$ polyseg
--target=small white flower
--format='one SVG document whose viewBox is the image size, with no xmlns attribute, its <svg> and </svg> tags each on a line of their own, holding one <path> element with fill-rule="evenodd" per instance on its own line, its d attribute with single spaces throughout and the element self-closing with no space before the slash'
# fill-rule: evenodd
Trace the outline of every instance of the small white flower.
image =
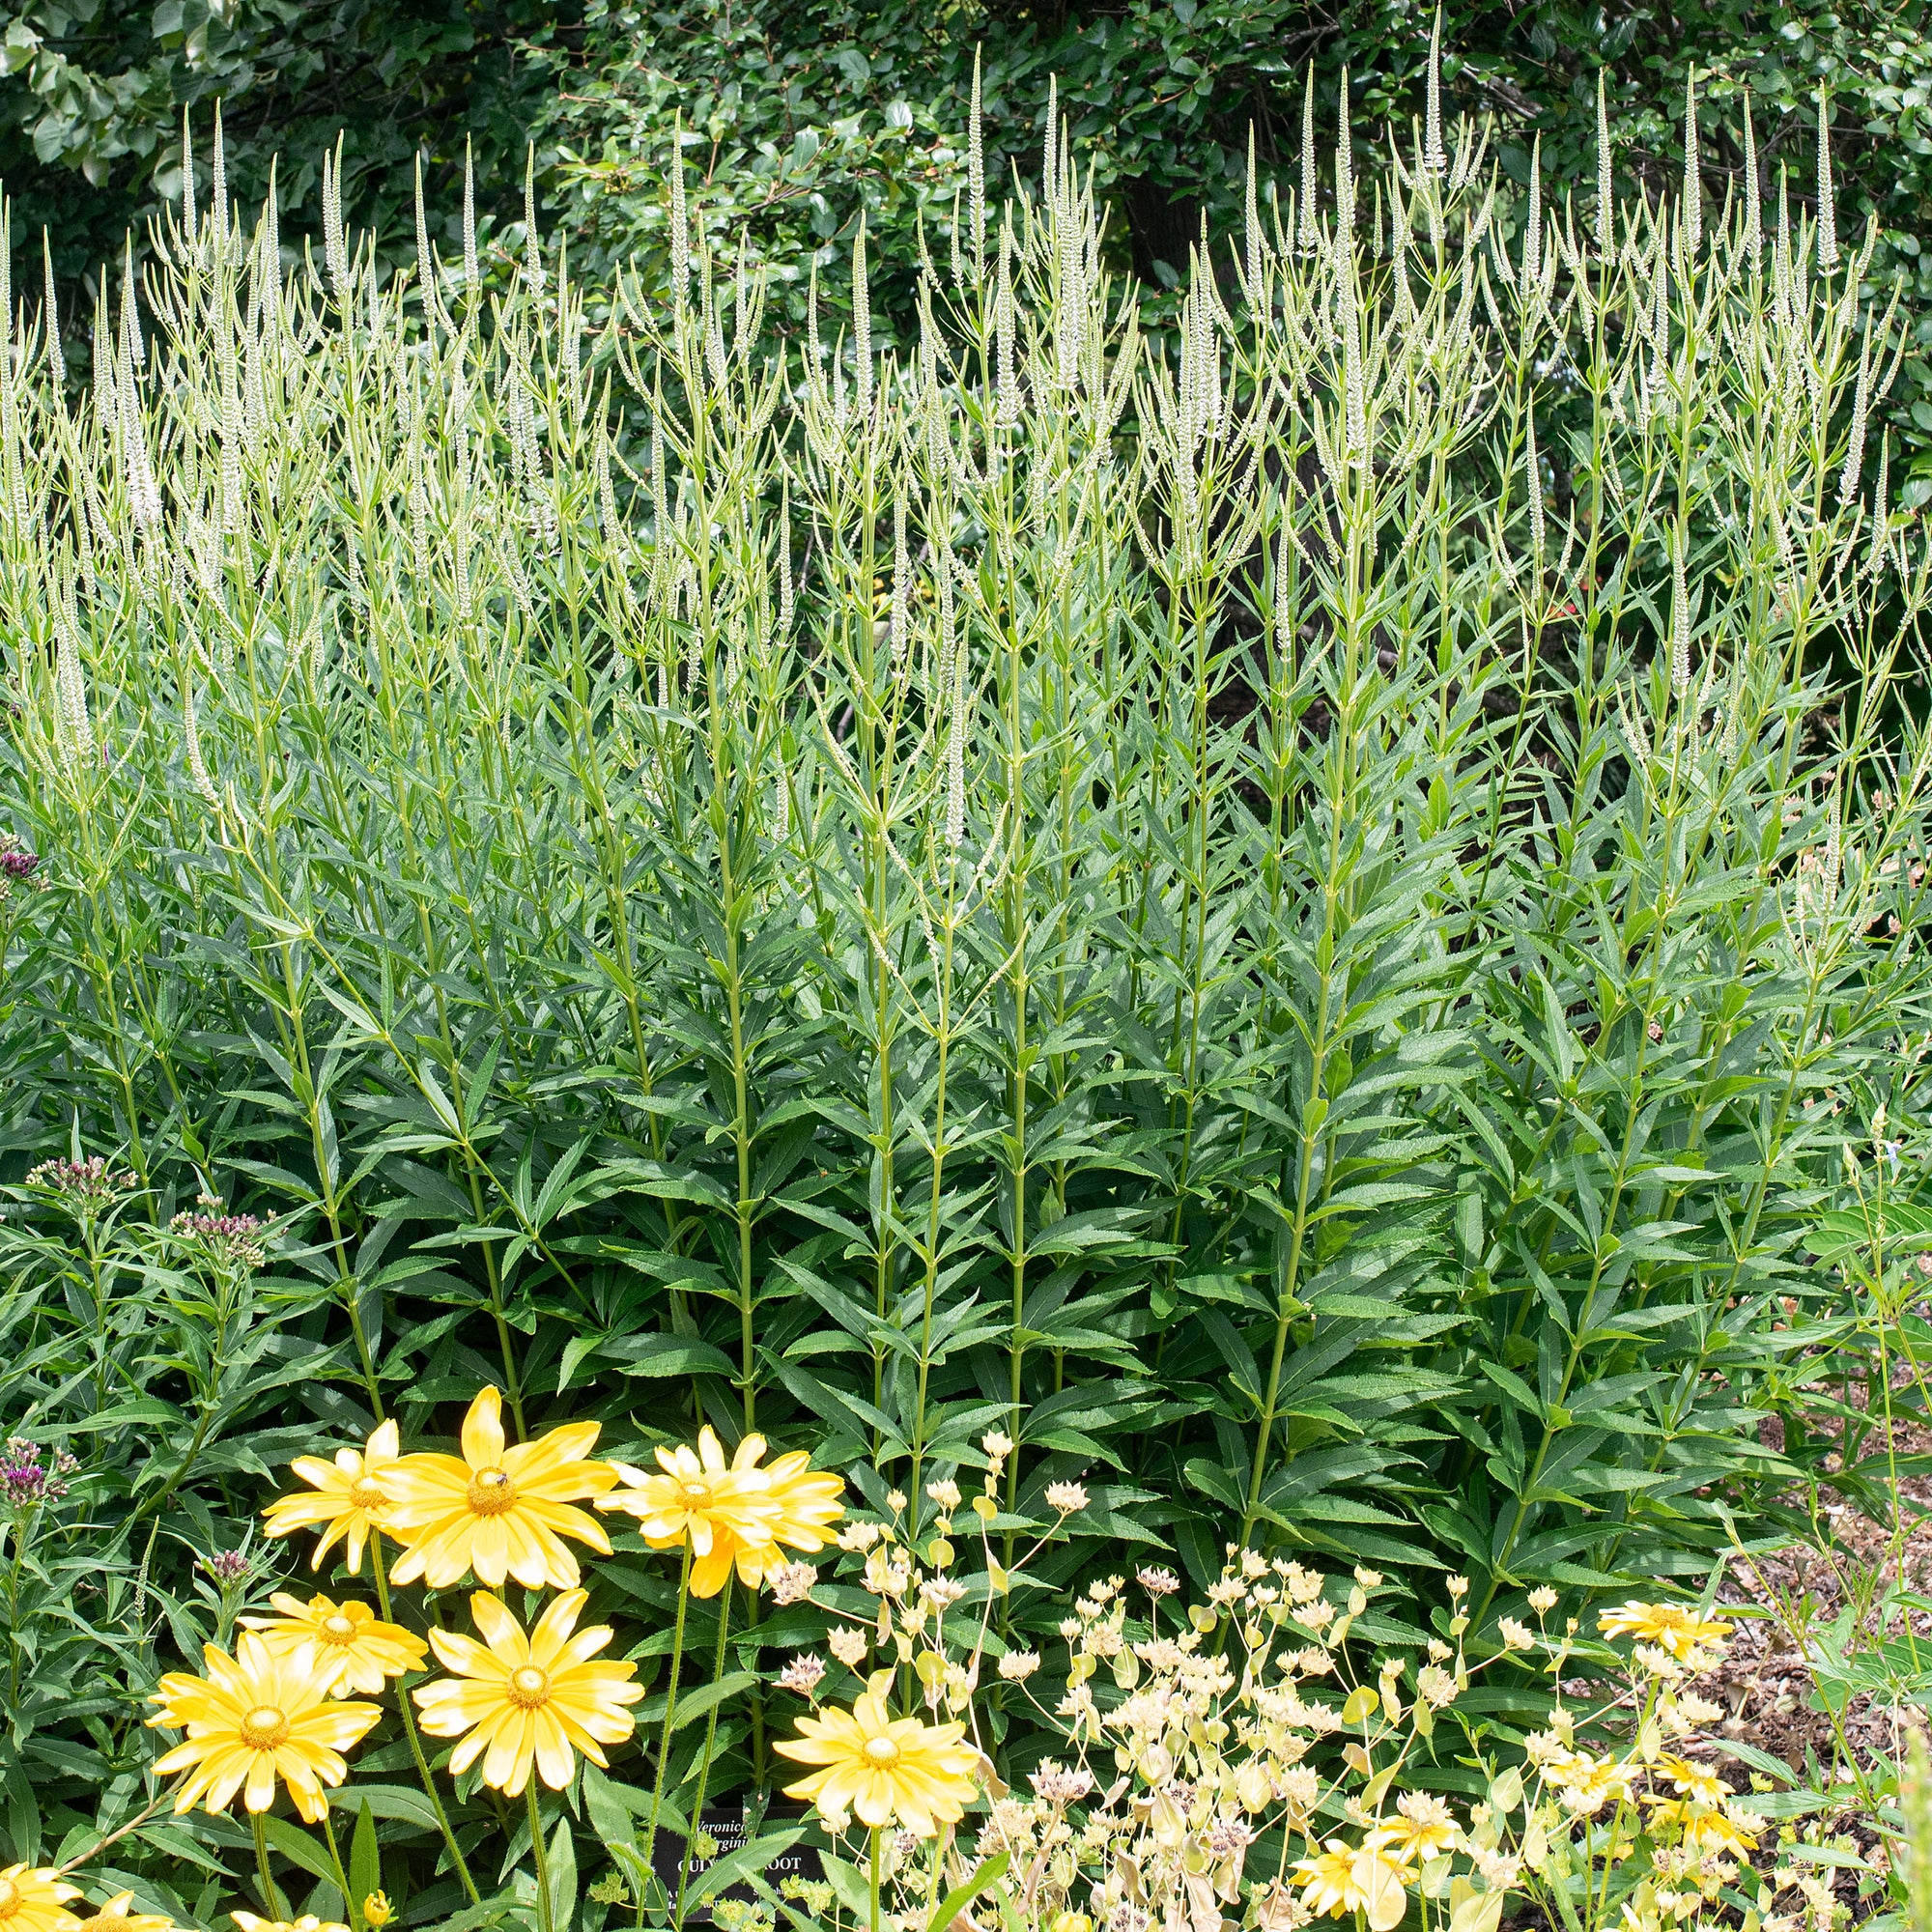
<svg viewBox="0 0 1932 1932">
<path fill-rule="evenodd" d="M 1009 1651 L 999 1660 L 998 1672 L 1003 1681 L 1021 1682 L 1032 1676 L 1040 1666 L 1041 1660 L 1037 1653 L 1027 1651 Z"/>
<path fill-rule="evenodd" d="M 828 1644 L 835 1657 L 849 1668 L 857 1669 L 867 1654 L 869 1642 L 865 1632 L 854 1628 L 840 1628 L 831 1632 L 828 1637 Z"/>
<path fill-rule="evenodd" d="M 781 1671 L 778 1680 L 780 1688 L 810 1697 L 826 1673 L 826 1666 L 822 1659 L 810 1653 L 799 1653 Z"/>
<path fill-rule="evenodd" d="M 801 1561 L 783 1564 L 769 1577 L 774 1602 L 781 1606 L 806 1601 L 816 1580 L 816 1573 L 811 1565 Z"/>
<path fill-rule="evenodd" d="M 1088 1494 L 1083 1485 L 1073 1482 L 1060 1482 L 1049 1485 L 1046 1491 L 1046 1499 L 1048 1506 L 1063 1515 L 1071 1515 L 1087 1508 L 1089 1500 Z"/>
</svg>

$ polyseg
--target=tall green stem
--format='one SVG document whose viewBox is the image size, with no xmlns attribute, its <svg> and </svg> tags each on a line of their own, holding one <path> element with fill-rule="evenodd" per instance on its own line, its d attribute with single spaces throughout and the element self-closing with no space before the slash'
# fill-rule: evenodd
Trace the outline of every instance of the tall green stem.
<svg viewBox="0 0 1932 1932">
<path fill-rule="evenodd" d="M 555 1932 L 547 1858 L 535 1776 L 533 1768 L 526 1792 L 538 1895 L 539 1919 L 542 1932 Z"/>
<path fill-rule="evenodd" d="M 433 1776 L 415 1725 L 410 1697 L 398 1682 L 398 1706 L 409 1747 L 426 1796 L 435 1814 L 458 1879 L 472 1905 L 480 1903 L 480 1894 L 465 1860 Z M 383 1621 L 393 1622 L 380 1533 L 372 1533 L 370 1541 L 375 1584 Z"/>
<path fill-rule="evenodd" d="M 642 1926 L 645 1908 L 644 1890 L 652 1870 L 652 1861 L 668 1776 L 690 1590 L 692 1551 L 688 1539 L 684 1547 L 678 1590 L 673 1635 L 667 1684 L 666 1704 L 652 1799 L 641 1860 L 642 1874 L 637 1910 L 637 1923 Z"/>
<path fill-rule="evenodd" d="M 721 1700 L 714 1699 L 708 1714 L 705 1739 L 700 1756 L 696 1792 L 689 1816 L 685 1857 L 680 1867 L 679 1888 L 672 1924 L 680 1929 L 684 1923 L 685 1902 L 692 1861 L 692 1848 L 701 1828 Z M 720 1594 L 718 1613 L 719 1621 L 712 1682 L 715 1687 L 724 1678 L 733 1581 L 728 1574 Z"/>
<path fill-rule="evenodd" d="M 286 1922 L 290 1917 L 290 1909 L 271 1879 L 265 1827 L 265 1813 L 251 1811 L 249 1815 L 260 1885 L 266 1914 L 272 1920 Z"/>
</svg>

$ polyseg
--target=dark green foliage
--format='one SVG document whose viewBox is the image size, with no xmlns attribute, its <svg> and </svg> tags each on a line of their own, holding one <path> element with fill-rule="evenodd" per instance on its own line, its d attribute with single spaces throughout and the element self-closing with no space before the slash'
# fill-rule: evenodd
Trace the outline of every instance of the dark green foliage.
<svg viewBox="0 0 1932 1932">
<path fill-rule="evenodd" d="M 317 218 L 321 158 L 343 140 L 346 200 L 390 245 L 412 245 L 412 167 L 418 153 L 442 174 L 461 169 L 467 140 L 474 143 L 481 175 L 513 209 L 528 124 L 540 105 L 534 71 L 514 52 L 520 43 L 546 44 L 571 22 L 570 11 L 516 0 L 245 0 L 220 11 L 200 0 L 28 0 L 8 12 L 0 70 L 0 177 L 14 202 L 14 240 L 37 280 L 42 227 L 49 231 L 56 273 L 66 284 L 119 257 L 130 225 L 140 250 L 144 218 L 157 208 L 180 206 L 183 112 L 193 115 L 202 160 L 201 194 L 208 195 L 208 141 L 217 104 L 224 115 L 230 191 L 252 205 L 266 193 L 271 160 L 293 226 Z"/>
</svg>

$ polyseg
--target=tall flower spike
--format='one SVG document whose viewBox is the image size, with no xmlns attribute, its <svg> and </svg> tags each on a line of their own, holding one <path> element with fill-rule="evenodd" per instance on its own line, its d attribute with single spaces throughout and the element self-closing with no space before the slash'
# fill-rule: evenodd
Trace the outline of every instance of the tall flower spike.
<svg viewBox="0 0 1932 1932">
<path fill-rule="evenodd" d="M 1839 258 L 1836 232 L 1831 165 L 1829 101 L 1828 92 L 1822 87 L 1818 90 L 1817 126 L 1817 260 L 1822 270 L 1833 267 Z"/>
<path fill-rule="evenodd" d="M 1754 270 L 1759 262 L 1762 248 L 1761 189 L 1753 119 L 1747 92 L 1743 99 L 1743 132 L 1746 238 L 1748 258 Z"/>
<path fill-rule="evenodd" d="M 1338 237 L 1347 237 L 1349 252 L 1352 255 L 1354 201 L 1349 71 L 1345 66 L 1341 73 L 1338 99 L 1338 127 L 1335 170 L 1335 189 Z"/>
<path fill-rule="evenodd" d="M 225 257 L 229 233 L 229 215 L 224 137 L 220 100 L 215 102 L 212 165 L 212 197 L 210 222 L 217 258 Z"/>
<path fill-rule="evenodd" d="M 906 508 L 904 493 L 902 488 L 894 491 L 894 552 L 891 617 L 890 661 L 895 672 L 906 663 L 911 625 L 910 562 L 906 533 Z"/>
<path fill-rule="evenodd" d="M 1608 121 L 1605 71 L 1599 71 L 1597 112 L 1597 195 L 1596 233 L 1600 255 L 1607 257 L 1612 248 L 1614 240 L 1614 202 L 1613 155 Z"/>
<path fill-rule="evenodd" d="M 462 236 L 465 292 L 473 303 L 480 294 L 481 277 L 477 246 L 472 143 L 466 138 Z"/>
<path fill-rule="evenodd" d="M 1057 95 L 1057 75 L 1049 74 L 1049 95 L 1045 119 L 1042 154 L 1042 198 L 1052 226 L 1057 228 L 1060 220 L 1059 112 Z"/>
<path fill-rule="evenodd" d="M 968 201 L 976 286 L 983 278 L 986 225 L 985 181 L 982 124 L 982 89 L 980 52 L 976 44 L 969 111 Z"/>
<path fill-rule="evenodd" d="M 1313 253 L 1318 245 L 1319 234 L 1316 217 L 1318 183 L 1315 142 L 1315 95 L 1314 65 L 1311 59 L 1305 78 L 1299 198 L 1296 242 L 1298 251 L 1305 256 Z"/>
<path fill-rule="evenodd" d="M 541 296 L 546 284 L 534 199 L 534 148 L 531 144 L 526 147 L 526 163 L 525 188 L 525 232 L 526 253 L 525 270 L 532 295 Z"/>
<path fill-rule="evenodd" d="M 1541 192 L 1540 131 L 1533 140 L 1522 246 L 1523 295 L 1526 301 L 1532 298 L 1540 277 L 1543 218 Z"/>
<path fill-rule="evenodd" d="M 69 412 L 65 383 L 68 379 L 68 358 L 60 343 L 60 301 L 54 298 L 54 246 L 43 227 L 41 231 L 41 275 L 43 279 L 41 325 L 46 331 L 46 367 L 54 379 L 54 403 L 63 415 Z"/>
<path fill-rule="evenodd" d="M 1264 270 L 1264 242 L 1257 196 L 1257 165 L 1255 132 L 1251 123 L 1249 130 L 1247 173 L 1244 199 L 1244 227 L 1247 298 L 1251 308 L 1258 309 L 1262 302 Z"/>
<path fill-rule="evenodd" d="M 688 298 L 690 265 L 690 231 L 682 156 L 681 114 L 674 116 L 671 163 L 669 173 L 669 245 L 673 299 L 681 310 Z"/>
<path fill-rule="evenodd" d="M 418 284 L 426 328 L 439 307 L 434 256 L 429 234 L 422 184 L 422 156 L 419 149 L 414 158 L 415 228 Z"/>
<path fill-rule="evenodd" d="M 1690 641 L 1691 620 L 1685 561 L 1687 539 L 1680 531 L 1673 545 L 1672 600 L 1672 645 L 1671 679 L 1673 691 L 1680 700 L 1688 695 L 1690 687 Z"/>
<path fill-rule="evenodd" d="M 1440 87 L 1441 10 L 1439 3 L 1433 19 L 1427 75 L 1423 164 L 1425 171 L 1432 176 L 1439 176 L 1446 171 L 1447 161 L 1442 140 Z"/>
<path fill-rule="evenodd" d="M 198 793 L 211 810 L 219 810 L 220 801 L 206 765 L 200 741 L 194 696 L 191 685 L 184 684 L 184 726 L 186 759 L 191 779 Z"/>
<path fill-rule="evenodd" d="M 333 157 L 325 152 L 323 162 L 322 199 L 325 261 L 339 307 L 346 313 L 350 296 L 348 260 L 341 203 L 342 144 L 339 138 Z"/>
<path fill-rule="evenodd" d="M 873 383 L 871 317 L 867 269 L 866 219 L 862 209 L 854 239 L 852 262 L 854 326 L 854 348 L 857 383 L 857 406 L 861 415 L 869 415 Z"/>
<path fill-rule="evenodd" d="M 191 109 L 184 105 L 183 116 L 182 160 L 182 224 L 184 241 L 190 251 L 195 249 L 197 242 L 197 213 L 194 183 L 194 166 L 191 128 Z"/>
<path fill-rule="evenodd" d="M 1695 97 L 1696 71 L 1694 65 L 1687 71 L 1684 131 L 1683 198 L 1685 240 L 1688 254 L 1694 259 L 1701 245 L 1701 176 Z"/>
<path fill-rule="evenodd" d="M 1868 331 L 1861 341 L 1860 361 L 1854 395 L 1846 453 L 1840 476 L 1838 493 L 1841 505 L 1850 505 L 1858 496 L 1863 446 L 1867 427 L 1870 338 Z"/>
</svg>

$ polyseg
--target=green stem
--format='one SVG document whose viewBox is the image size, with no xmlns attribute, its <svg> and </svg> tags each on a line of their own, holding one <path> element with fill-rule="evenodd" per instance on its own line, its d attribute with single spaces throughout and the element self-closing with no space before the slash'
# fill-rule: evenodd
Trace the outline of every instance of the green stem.
<svg viewBox="0 0 1932 1932">
<path fill-rule="evenodd" d="M 331 1810 L 326 1800 L 322 1822 L 323 1829 L 337 1886 L 344 1902 L 344 1917 L 352 1925 L 356 1922 L 358 1916 L 357 1903 L 351 1898 L 349 1882 L 333 1829 Z"/>
<path fill-rule="evenodd" d="M 548 1866 L 533 1767 L 530 1777 L 525 1788 L 526 1799 L 538 1894 L 539 1918 L 542 1932 L 554 1932 L 553 1909 L 548 1874 Z"/>
<path fill-rule="evenodd" d="M 706 1734 L 699 1763 L 696 1789 L 689 1816 L 685 1855 L 680 1867 L 678 1893 L 672 1922 L 679 1929 L 684 1923 L 685 1902 L 692 1861 L 692 1848 L 700 1830 L 717 1728 L 719 1702 L 714 1700 L 708 1715 Z M 727 1574 L 719 1599 L 719 1624 L 712 1681 L 715 1686 L 724 1677 L 733 1578 Z"/>
<path fill-rule="evenodd" d="M 410 1698 L 398 1682 L 398 1704 L 408 1743 L 428 1801 L 436 1816 L 460 1883 L 472 1905 L 480 1903 L 480 1894 L 465 1861 L 431 1771 L 413 1719 Z M 379 1532 L 372 1532 L 370 1545 L 380 1613 L 384 1622 L 393 1622 Z"/>
<path fill-rule="evenodd" d="M 874 1827 L 869 1830 L 869 1890 L 870 1906 L 869 1932 L 880 1932 L 881 1918 L 880 1897 L 881 1886 L 881 1828 Z"/>
<path fill-rule="evenodd" d="M 286 1922 L 290 1916 L 289 1908 L 274 1885 L 270 1873 L 263 1812 L 250 1812 L 250 1822 L 265 1910 L 270 1920 Z"/>
<path fill-rule="evenodd" d="M 637 1909 L 637 1924 L 643 1925 L 646 1885 L 653 1870 L 652 1861 L 667 1779 L 684 1638 L 693 1553 L 688 1539 L 684 1547 L 672 1644 L 668 1678 L 666 1703 L 651 1806 L 641 1860 L 642 1874 Z"/>
</svg>

